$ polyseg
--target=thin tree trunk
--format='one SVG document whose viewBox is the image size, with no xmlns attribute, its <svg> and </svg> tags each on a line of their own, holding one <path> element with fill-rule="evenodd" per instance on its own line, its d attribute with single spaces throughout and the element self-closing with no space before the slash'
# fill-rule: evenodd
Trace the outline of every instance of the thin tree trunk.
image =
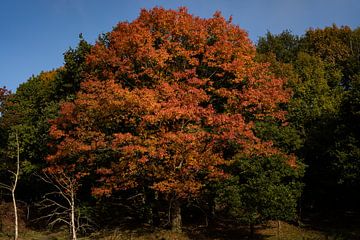
<svg viewBox="0 0 360 240">
<path fill-rule="evenodd" d="M 17 240 L 18 240 L 18 216 L 17 209 L 16 198 L 15 193 L 18 181 L 20 170 L 20 148 L 19 143 L 18 136 L 16 133 L 15 138 L 16 136 L 17 154 L 17 167 L 15 175 L 15 178 L 13 186 L 11 190 L 13 204 L 14 210 L 14 232 L 14 239 Z"/>
<path fill-rule="evenodd" d="M 72 240 L 77 240 L 76 232 L 75 215 L 75 201 L 74 192 L 72 188 L 71 190 L 71 226 L 72 236 Z"/>
<path fill-rule="evenodd" d="M 17 209 L 16 200 L 15 193 L 16 192 L 12 191 L 12 196 L 14 211 L 14 215 L 15 219 L 14 222 L 15 220 L 14 226 L 15 224 L 14 228 L 14 232 L 15 234 L 14 239 L 17 240 L 18 240 L 18 218 Z"/>
<path fill-rule="evenodd" d="M 175 232 L 180 232 L 182 231 L 181 227 L 182 229 L 181 209 L 181 205 L 179 201 L 175 200 L 172 205 L 171 208 L 172 209 L 171 214 L 171 221 L 172 231 Z"/>
<path fill-rule="evenodd" d="M 281 223 L 279 219 L 277 222 L 277 239 L 280 240 L 281 227 Z"/>
</svg>

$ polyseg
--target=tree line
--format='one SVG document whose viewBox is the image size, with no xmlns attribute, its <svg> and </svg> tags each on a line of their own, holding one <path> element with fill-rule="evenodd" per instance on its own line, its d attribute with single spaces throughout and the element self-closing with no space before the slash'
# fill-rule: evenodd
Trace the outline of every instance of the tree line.
<svg viewBox="0 0 360 240">
<path fill-rule="evenodd" d="M 303 213 L 310 212 L 336 214 L 346 211 L 358 211 L 360 162 L 359 134 L 360 30 L 335 25 L 321 29 L 308 29 L 303 36 L 297 36 L 288 31 L 277 34 L 268 33 L 254 45 L 249 39 L 246 32 L 216 12 L 212 18 L 204 19 L 189 14 L 185 8 L 175 10 L 155 9 L 142 10 L 139 17 L 131 22 L 121 22 L 110 32 L 100 36 L 95 44 L 90 44 L 80 35 L 78 46 L 64 53 L 64 66 L 32 77 L 11 94 L 5 87 L 0 89 L 0 123 L 1 153 L 0 182 L 5 186 L 15 186 L 13 176 L 18 166 L 16 198 L 28 204 L 30 211 L 28 223 L 36 226 L 40 222 L 56 226 L 68 224 L 72 239 L 95 230 L 128 222 L 144 223 L 156 227 L 170 227 L 175 231 L 181 231 L 182 222 L 195 222 L 204 224 L 221 219 L 229 219 L 240 224 L 248 224 L 253 232 L 254 225 L 268 220 L 301 221 Z M 1 200 L 10 201 L 9 195 L 2 191 Z"/>
</svg>

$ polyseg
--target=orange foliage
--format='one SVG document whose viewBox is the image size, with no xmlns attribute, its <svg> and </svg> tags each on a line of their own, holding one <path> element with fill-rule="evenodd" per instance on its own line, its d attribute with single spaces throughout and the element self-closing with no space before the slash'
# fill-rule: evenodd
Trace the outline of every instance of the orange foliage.
<svg viewBox="0 0 360 240">
<path fill-rule="evenodd" d="M 181 198 L 199 194 L 207 181 L 226 176 L 220 168 L 233 157 L 233 148 L 249 155 L 278 153 L 271 143 L 262 141 L 253 134 L 253 121 L 269 118 L 283 123 L 285 114 L 277 105 L 289 101 L 290 92 L 284 89 L 284 80 L 276 78 L 268 72 L 268 66 L 254 61 L 255 50 L 245 31 L 225 19 L 217 12 L 210 20 L 191 16 L 184 7 L 176 11 L 156 8 L 151 10 L 142 10 L 139 18 L 130 23 L 119 23 L 109 35 L 107 40 L 96 43 L 87 59 L 89 69 L 74 102 L 62 104 L 60 117 L 53 121 L 50 133 L 57 142 L 54 154 L 48 157 L 49 163 L 84 162 L 100 176 L 99 187 L 93 190 L 94 195 L 109 195 L 114 190 L 126 189 L 145 184 L 160 192 Z"/>
</svg>

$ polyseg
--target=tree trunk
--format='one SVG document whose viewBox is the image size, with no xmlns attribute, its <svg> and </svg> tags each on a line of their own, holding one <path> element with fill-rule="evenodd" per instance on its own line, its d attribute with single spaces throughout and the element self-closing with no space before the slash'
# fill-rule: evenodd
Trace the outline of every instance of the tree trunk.
<svg viewBox="0 0 360 240">
<path fill-rule="evenodd" d="M 281 228 L 281 223 L 279 219 L 277 222 L 277 239 L 280 240 Z"/>
<path fill-rule="evenodd" d="M 14 219 L 15 217 L 14 222 L 15 220 L 14 227 L 14 235 L 15 233 L 14 239 L 17 240 L 18 240 L 18 220 L 17 207 L 16 202 L 15 191 L 12 191 L 12 196 L 14 211 Z"/>
<path fill-rule="evenodd" d="M 77 240 L 76 232 L 75 217 L 75 201 L 74 192 L 72 188 L 71 190 L 71 228 L 72 236 L 72 240 Z"/>
<path fill-rule="evenodd" d="M 181 205 L 179 201 L 175 200 L 172 204 L 171 209 L 171 223 L 172 231 L 175 232 L 180 232 L 182 231 L 181 226 L 182 228 L 181 211 Z"/>
<path fill-rule="evenodd" d="M 11 190 L 13 204 L 14 210 L 14 239 L 17 240 L 18 240 L 18 216 L 17 209 L 16 198 L 15 193 L 19 176 L 20 170 L 20 148 L 19 143 L 18 136 L 16 133 L 15 138 L 16 136 L 17 154 L 17 167 L 15 175 L 15 178 L 13 186 Z"/>
</svg>

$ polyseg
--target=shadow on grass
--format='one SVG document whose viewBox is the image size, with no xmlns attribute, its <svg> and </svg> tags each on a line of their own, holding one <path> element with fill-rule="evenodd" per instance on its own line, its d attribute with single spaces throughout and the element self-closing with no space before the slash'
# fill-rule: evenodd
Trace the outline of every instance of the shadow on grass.
<svg viewBox="0 0 360 240">
<path fill-rule="evenodd" d="M 153 228 L 145 226 L 133 228 L 130 231 L 130 228 L 126 228 L 118 229 L 110 233 L 104 234 L 107 236 L 102 235 L 101 239 L 110 240 L 123 240 L 127 239 L 138 240 L 240 240 L 245 239 L 262 240 L 269 239 L 267 234 L 254 234 L 254 236 L 250 236 L 250 232 L 248 227 L 230 223 L 224 222 L 217 222 L 217 223 L 207 227 L 197 227 L 194 225 L 183 226 L 183 233 L 176 233 L 172 232 L 168 229 L 160 228 Z M 264 227 L 260 226 L 256 226 L 256 232 L 260 231 Z M 99 236 L 95 237 L 90 239 L 99 239 Z"/>
<path fill-rule="evenodd" d="M 255 227 L 255 232 L 252 236 L 249 226 L 241 225 L 231 222 L 224 221 L 220 221 L 213 224 L 205 228 L 196 229 L 186 228 L 187 232 L 190 239 L 209 240 L 240 240 L 244 239 L 263 240 L 268 239 L 270 235 L 260 233 L 262 229 L 269 227 L 267 226 L 259 226 L 261 225 Z"/>
<path fill-rule="evenodd" d="M 325 236 L 329 239 L 340 240 L 360 240 L 360 212 L 356 211 L 340 211 L 336 212 L 332 212 L 331 214 L 326 212 L 312 213 L 307 213 L 302 220 L 306 228 L 307 228 L 323 232 Z"/>
</svg>

